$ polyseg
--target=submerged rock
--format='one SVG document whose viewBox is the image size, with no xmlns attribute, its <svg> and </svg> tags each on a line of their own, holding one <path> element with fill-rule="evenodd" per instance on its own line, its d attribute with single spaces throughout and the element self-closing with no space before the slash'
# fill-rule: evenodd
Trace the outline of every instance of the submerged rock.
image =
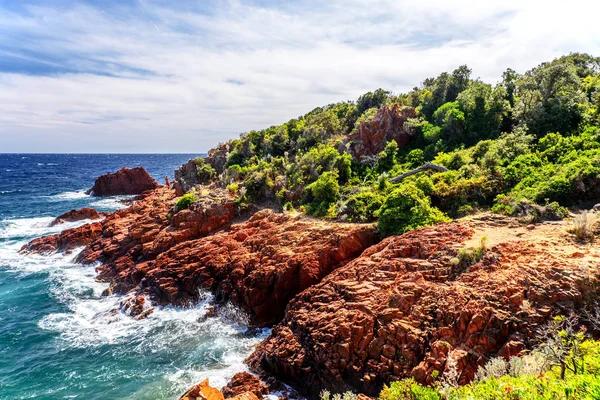
<svg viewBox="0 0 600 400">
<path fill-rule="evenodd" d="M 115 173 L 111 173 L 103 175 L 97 178 L 94 185 L 87 193 L 96 196 L 131 195 L 137 195 L 149 190 L 153 190 L 159 186 L 155 179 L 151 177 L 143 167 L 130 168 L 124 167 Z"/>
</svg>

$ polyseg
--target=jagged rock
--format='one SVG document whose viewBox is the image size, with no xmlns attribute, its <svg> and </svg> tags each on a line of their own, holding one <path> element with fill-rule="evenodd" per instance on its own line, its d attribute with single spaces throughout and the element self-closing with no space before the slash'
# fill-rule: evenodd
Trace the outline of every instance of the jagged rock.
<svg viewBox="0 0 600 400">
<path fill-rule="evenodd" d="M 151 295 L 158 303 L 184 305 L 198 300 L 198 288 L 206 288 L 217 294 L 217 301 L 231 301 L 248 312 L 252 323 L 260 326 L 272 324 L 280 319 L 289 300 L 298 293 L 316 283 L 333 270 L 345 264 L 379 239 L 374 225 L 337 224 L 274 213 L 267 209 L 253 215 L 248 221 L 231 226 L 229 230 L 176 245 L 153 260 L 132 265 L 127 264 L 109 272 L 121 282 L 127 282 L 126 290 L 136 286 L 141 290 Z M 106 276 L 105 266 L 100 266 L 99 270 L 101 278 Z"/>
<path fill-rule="evenodd" d="M 346 140 L 350 145 L 350 151 L 354 158 L 358 160 L 378 155 L 385 147 L 388 141 L 395 140 L 400 148 L 404 146 L 410 142 L 416 133 L 414 128 L 409 127 L 406 123 L 409 118 L 416 118 L 416 112 L 414 108 L 395 105 L 391 107 L 384 107 L 380 109 L 372 120 L 361 123 L 357 132 L 349 136 Z"/>
<path fill-rule="evenodd" d="M 96 196 L 129 195 L 141 194 L 146 191 L 155 189 L 159 186 L 155 179 L 151 177 L 143 167 L 130 168 L 124 167 L 115 173 L 111 173 L 103 175 L 97 178 L 94 185 L 87 193 Z"/>
<path fill-rule="evenodd" d="M 228 398 L 241 395 L 248 392 L 252 393 L 260 399 L 264 395 L 269 394 L 269 389 L 267 385 L 262 382 L 259 378 L 247 372 L 240 372 L 233 376 L 227 385 L 221 390 L 226 399 Z"/>
<path fill-rule="evenodd" d="M 338 392 L 352 389 L 376 396 L 384 384 L 410 376 L 423 383 L 431 383 L 433 370 L 443 373 L 450 358 L 456 361 L 461 383 L 469 382 L 479 366 L 495 355 L 512 356 L 531 346 L 536 329 L 554 315 L 566 312 L 562 304 L 568 305 L 568 311 L 582 312 L 584 301 L 598 297 L 597 259 L 589 255 L 585 265 L 583 255 L 569 256 L 567 246 L 563 255 L 535 236 L 537 230 L 527 234 L 529 239 L 513 241 L 512 228 L 504 230 L 509 239 L 494 245 L 479 262 L 462 271 L 453 260 L 459 248 L 464 248 L 474 233 L 468 223 L 451 223 L 413 231 L 397 237 L 390 237 L 366 250 L 360 257 L 331 273 L 320 282 L 297 295 L 288 305 L 284 319 L 260 345 L 248 361 L 254 371 L 267 371 L 311 396 L 316 396 L 323 388 Z M 546 235 L 552 224 L 540 226 Z"/>
<path fill-rule="evenodd" d="M 86 208 L 88 207 L 77 210 L 75 209 L 61 215 L 53 220 L 50 224 L 50 226 L 54 226 L 60 224 L 68 222 L 75 222 L 88 219 L 91 220 L 95 220 L 103 218 L 108 213 L 99 213 L 93 208 Z"/>
<path fill-rule="evenodd" d="M 213 167 L 218 175 L 224 172 L 229 150 L 229 143 L 221 143 L 215 148 L 210 150 L 206 158 L 206 162 Z"/>
<path fill-rule="evenodd" d="M 50 254 L 58 251 L 62 251 L 68 254 L 77 248 L 88 245 L 102 234 L 102 222 L 95 222 L 97 223 L 87 224 L 80 227 L 65 230 L 59 234 L 42 237 L 34 240 L 25 245 L 20 249 L 20 253 L 25 254 L 31 253 L 36 254 Z"/>
<path fill-rule="evenodd" d="M 205 380 L 196 385 L 184 393 L 178 400 L 224 400 L 224 397 L 218 389 L 214 388 L 209 385 L 209 380 L 205 378 Z"/>
<path fill-rule="evenodd" d="M 177 197 L 181 196 L 186 193 L 198 183 L 197 170 L 196 162 L 192 159 L 186 163 L 177 168 L 174 173 L 174 188 L 176 192 Z"/>
</svg>

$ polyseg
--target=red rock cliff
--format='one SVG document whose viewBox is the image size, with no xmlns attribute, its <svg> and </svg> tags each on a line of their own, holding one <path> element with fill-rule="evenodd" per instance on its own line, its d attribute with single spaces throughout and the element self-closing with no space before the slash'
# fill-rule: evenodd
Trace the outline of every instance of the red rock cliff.
<svg viewBox="0 0 600 400">
<path fill-rule="evenodd" d="M 597 271 L 598 259 L 576 252 L 567 245 L 558 253 L 554 242 L 517 240 L 516 229 L 506 229 L 505 237 L 491 248 L 481 261 L 462 272 L 454 260 L 458 248 L 464 247 L 474 233 L 470 224 L 452 223 L 414 231 L 398 237 L 391 237 L 365 251 L 359 258 L 330 274 L 322 282 L 307 289 L 290 302 L 284 319 L 254 353 L 249 362 L 256 371 L 265 370 L 313 396 L 325 388 L 336 392 L 351 389 L 376 396 L 385 383 L 411 376 L 422 382 L 430 382 L 434 369 L 442 374 L 450 357 L 456 361 L 462 384 L 469 381 L 479 365 L 496 355 L 517 355 L 523 348 L 528 347 L 537 327 L 555 314 L 581 311 L 585 299 L 598 295 L 597 277 L 589 276 L 589 271 Z"/>
</svg>

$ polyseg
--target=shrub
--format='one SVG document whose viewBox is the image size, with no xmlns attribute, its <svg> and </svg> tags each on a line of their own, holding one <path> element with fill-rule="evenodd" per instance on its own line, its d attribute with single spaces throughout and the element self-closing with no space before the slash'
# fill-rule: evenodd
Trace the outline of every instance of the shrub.
<svg viewBox="0 0 600 400">
<path fill-rule="evenodd" d="M 388 386 L 385 386 L 379 397 L 380 400 L 441 400 L 442 398 L 435 388 L 423 386 L 415 382 L 414 378 L 410 378 L 401 381 L 393 382 Z"/>
<path fill-rule="evenodd" d="M 198 180 L 200 183 L 204 183 L 208 182 L 212 180 L 217 176 L 217 171 L 209 164 L 208 164 L 204 158 L 196 158 L 194 161 L 196 165 L 196 171 Z"/>
<path fill-rule="evenodd" d="M 348 391 L 343 393 L 344 394 L 335 394 L 332 396 L 330 392 L 325 390 L 321 392 L 320 397 L 321 400 L 357 400 L 360 398 L 356 394 Z"/>
<path fill-rule="evenodd" d="M 314 182 L 306 187 L 310 193 L 312 198 L 310 210 L 312 213 L 318 216 L 323 216 L 327 214 L 330 206 L 338 200 L 340 193 L 340 187 L 338 181 L 338 175 L 337 171 L 326 171 Z"/>
<path fill-rule="evenodd" d="M 237 195 L 239 190 L 239 184 L 235 183 L 233 183 L 226 186 L 227 190 L 233 195 Z"/>
<path fill-rule="evenodd" d="M 285 203 L 283 207 L 284 210 L 290 212 L 294 212 L 295 210 L 293 205 L 291 201 L 290 203 L 289 201 Z"/>
<path fill-rule="evenodd" d="M 572 226 L 568 228 L 568 232 L 574 234 L 577 239 L 583 242 L 589 241 L 593 239 L 595 235 L 595 229 L 597 221 L 596 215 L 593 212 L 584 211 L 576 216 L 573 221 Z"/>
<path fill-rule="evenodd" d="M 487 237 L 483 236 L 480 240 L 480 245 L 475 248 L 466 248 L 460 249 L 456 257 L 452 258 L 450 262 L 455 268 L 455 273 L 459 274 L 467 270 L 471 266 L 475 264 L 481 260 L 487 251 Z"/>
<path fill-rule="evenodd" d="M 381 207 L 385 199 L 384 195 L 369 191 L 366 191 L 350 196 L 344 205 L 342 212 L 347 218 L 348 221 L 353 222 L 359 221 L 362 222 L 374 221 L 376 218 L 375 214 Z"/>
<path fill-rule="evenodd" d="M 197 200 L 194 192 L 192 191 L 191 191 L 180 197 L 176 204 L 176 211 L 180 211 L 186 209 Z"/>
<path fill-rule="evenodd" d="M 379 217 L 378 226 L 383 236 L 398 235 L 410 230 L 425 226 L 432 225 L 439 222 L 447 222 L 451 220 L 436 208 L 431 206 L 429 198 L 425 196 L 423 192 L 415 186 L 410 184 L 404 184 L 390 193 L 386 199 L 379 212 Z"/>
</svg>

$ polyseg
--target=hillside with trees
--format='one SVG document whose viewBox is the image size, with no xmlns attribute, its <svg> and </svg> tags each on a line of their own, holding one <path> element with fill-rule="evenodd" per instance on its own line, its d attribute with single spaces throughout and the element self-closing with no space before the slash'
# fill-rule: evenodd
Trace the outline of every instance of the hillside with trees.
<svg viewBox="0 0 600 400">
<path fill-rule="evenodd" d="M 487 209 L 508 215 L 518 215 L 533 219 L 558 219 L 566 215 L 565 207 L 594 205 L 600 198 L 600 58 L 574 53 L 540 65 L 520 75 L 509 67 L 495 85 L 473 78 L 470 68 L 463 65 L 451 72 L 427 79 L 408 93 L 396 95 L 381 89 L 361 95 L 358 100 L 326 105 L 280 125 L 257 131 L 251 131 L 212 150 L 208 158 L 196 160 L 195 183 L 213 182 L 229 189 L 242 209 L 252 204 L 273 203 L 287 210 L 296 209 L 321 218 L 352 222 L 377 222 L 383 235 L 391 235 Z M 446 168 L 413 174 L 401 180 L 393 179 L 426 163 Z"/>
</svg>

